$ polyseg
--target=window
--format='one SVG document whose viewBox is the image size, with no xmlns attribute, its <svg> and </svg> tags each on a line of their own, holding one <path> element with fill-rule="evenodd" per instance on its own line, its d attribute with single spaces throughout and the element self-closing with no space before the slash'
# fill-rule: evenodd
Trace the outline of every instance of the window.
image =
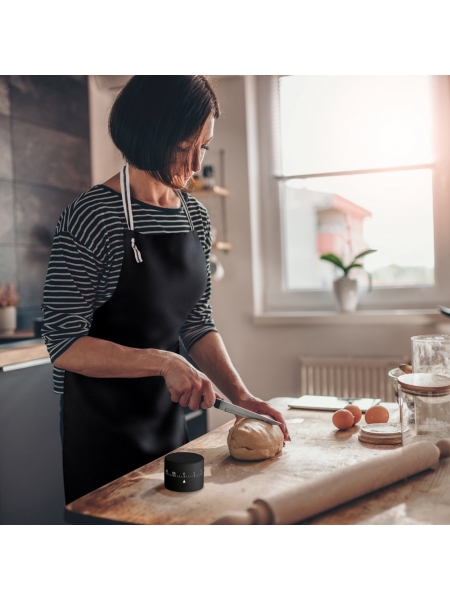
<svg viewBox="0 0 450 600">
<path fill-rule="evenodd" d="M 445 257 L 450 257 L 450 197 L 448 136 L 450 107 L 450 78 L 425 76 L 282 76 L 258 78 L 257 95 L 262 213 L 262 245 L 264 280 L 263 311 L 318 311 L 335 310 L 331 281 L 342 274 L 332 265 L 319 259 L 321 253 L 334 252 L 346 262 L 365 249 L 373 248 L 378 251 L 364 258 L 364 267 L 372 273 L 373 289 L 369 294 L 367 275 L 361 270 L 352 272 L 352 277 L 358 278 L 361 290 L 359 309 L 413 309 L 430 308 L 450 302 L 450 270 Z"/>
</svg>

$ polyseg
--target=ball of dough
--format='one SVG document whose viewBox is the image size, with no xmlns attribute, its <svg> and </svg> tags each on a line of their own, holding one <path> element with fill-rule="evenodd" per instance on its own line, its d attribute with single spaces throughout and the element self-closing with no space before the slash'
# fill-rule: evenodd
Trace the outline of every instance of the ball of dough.
<svg viewBox="0 0 450 600">
<path fill-rule="evenodd" d="M 262 460 L 271 458 L 280 452 L 283 448 L 284 438 L 283 434 L 279 426 L 269 424 L 259 420 L 251 418 L 246 418 L 237 422 L 230 430 L 228 434 L 227 441 L 228 446 L 231 456 L 237 459 L 251 461 Z"/>
</svg>

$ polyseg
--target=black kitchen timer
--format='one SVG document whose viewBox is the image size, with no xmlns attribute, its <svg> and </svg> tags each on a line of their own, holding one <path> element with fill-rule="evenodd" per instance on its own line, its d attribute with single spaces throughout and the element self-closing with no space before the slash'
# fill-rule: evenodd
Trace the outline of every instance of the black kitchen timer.
<svg viewBox="0 0 450 600">
<path fill-rule="evenodd" d="M 190 492 L 197 491 L 203 488 L 204 482 L 204 460 L 203 456 L 196 453 L 184 452 L 171 453 L 165 457 L 164 468 L 164 483 L 166 488 L 172 491 L 181 492 Z"/>
</svg>

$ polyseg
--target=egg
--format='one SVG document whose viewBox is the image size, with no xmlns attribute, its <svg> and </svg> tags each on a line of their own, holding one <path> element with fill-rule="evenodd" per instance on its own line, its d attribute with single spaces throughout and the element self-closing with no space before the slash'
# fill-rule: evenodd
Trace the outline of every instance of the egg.
<svg viewBox="0 0 450 600">
<path fill-rule="evenodd" d="M 362 417 L 362 413 L 361 409 L 357 406 L 348 404 L 344 408 L 344 410 L 347 410 L 353 414 L 354 418 L 354 424 L 358 423 L 361 419 Z"/>
<path fill-rule="evenodd" d="M 354 416 L 350 411 L 343 409 L 336 411 L 333 415 L 332 420 L 335 427 L 341 430 L 346 430 L 353 426 L 354 422 Z"/>
<path fill-rule="evenodd" d="M 366 423 L 370 424 L 375 423 L 387 423 L 389 419 L 389 411 L 385 407 L 379 406 L 373 406 L 366 411 L 365 416 Z"/>
<path fill-rule="evenodd" d="M 449 439 L 445 439 L 438 442 L 436 444 L 440 452 L 440 457 L 445 458 L 450 457 L 450 441 Z"/>
</svg>

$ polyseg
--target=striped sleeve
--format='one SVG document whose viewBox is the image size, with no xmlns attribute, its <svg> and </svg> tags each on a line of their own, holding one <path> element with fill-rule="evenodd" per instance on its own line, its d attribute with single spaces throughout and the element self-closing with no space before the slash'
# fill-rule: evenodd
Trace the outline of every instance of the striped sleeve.
<svg viewBox="0 0 450 600">
<path fill-rule="evenodd" d="M 208 333 L 212 331 L 217 331 L 212 316 L 212 309 L 210 304 L 211 288 L 210 253 L 211 253 L 212 241 L 210 221 L 207 211 L 200 203 L 196 203 L 200 208 L 201 225 L 200 227 L 194 222 L 196 228 L 205 253 L 207 269 L 207 285 L 204 293 L 196 305 L 190 313 L 180 331 L 180 337 L 188 353 L 194 345 L 197 342 Z"/>
<path fill-rule="evenodd" d="M 104 250 L 104 244 L 98 243 L 94 251 L 84 243 L 75 237 L 74 232 L 68 231 L 67 222 L 68 216 L 66 211 L 61 217 L 56 230 L 44 288 L 42 309 L 44 314 L 44 325 L 42 331 L 42 336 L 47 346 L 52 362 L 66 350 L 77 339 L 88 334 L 92 322 L 95 299 L 106 270 L 105 266 L 106 256 Z"/>
</svg>

